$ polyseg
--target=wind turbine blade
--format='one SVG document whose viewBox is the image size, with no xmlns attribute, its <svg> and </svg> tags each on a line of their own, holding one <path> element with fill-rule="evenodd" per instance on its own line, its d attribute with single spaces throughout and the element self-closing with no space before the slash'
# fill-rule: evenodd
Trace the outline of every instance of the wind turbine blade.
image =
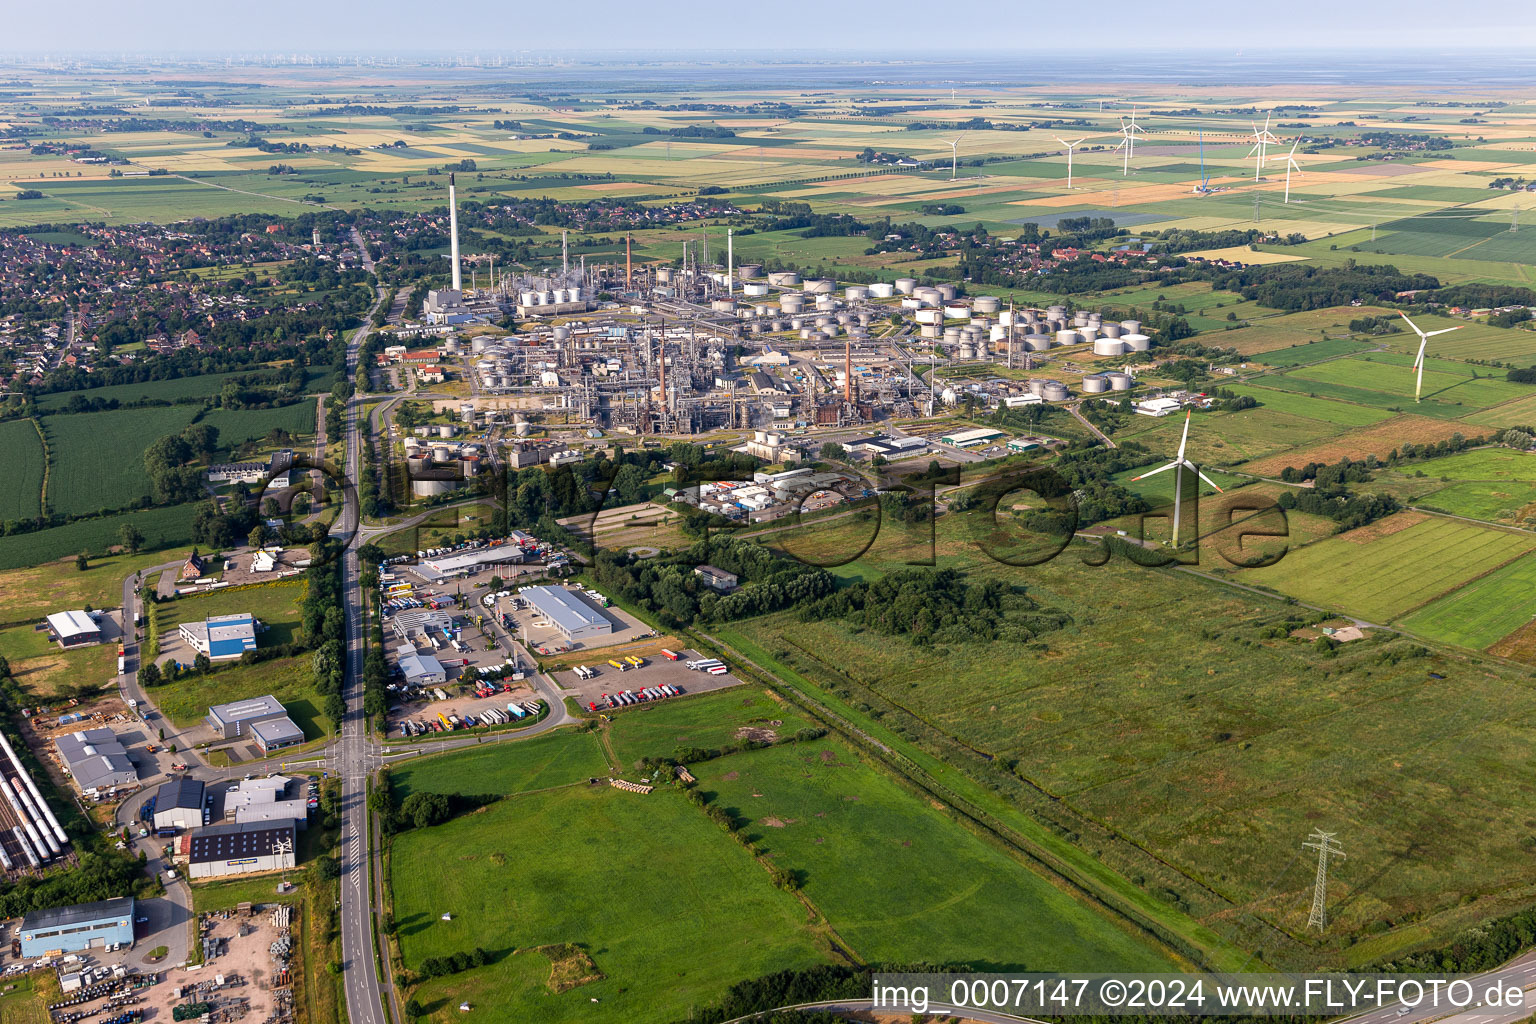
<svg viewBox="0 0 1536 1024">
<path fill-rule="evenodd" d="M 1200 471 L 1197 468 L 1195 471 L 1201 480 L 1213 487 L 1217 492 L 1224 493 L 1222 488 Z"/>
<path fill-rule="evenodd" d="M 1412 367 L 1417 370 L 1422 368 L 1427 342 L 1427 336 L 1421 334 L 1421 342 L 1419 347 Z"/>
<path fill-rule="evenodd" d="M 1425 337 L 1425 333 L 1420 329 L 1417 326 L 1412 320 L 1408 318 L 1406 314 L 1399 310 L 1399 314 L 1402 319 L 1409 324 L 1412 329 L 1422 338 Z"/>
<path fill-rule="evenodd" d="M 1192 413 L 1192 411 L 1187 411 L 1186 418 L 1182 433 L 1181 442 L 1178 451 L 1178 458 L 1181 462 L 1184 458 Z"/>
<path fill-rule="evenodd" d="M 1158 474 L 1168 470 L 1182 465 L 1182 462 L 1176 460 L 1151 471 L 1132 478 L 1132 482 L 1139 481 Z"/>
<path fill-rule="evenodd" d="M 1449 333 L 1456 330 L 1462 329 L 1465 325 L 1456 326 L 1439 330 L 1428 332 L 1423 335 L 1426 339 L 1432 337 L 1443 334 Z"/>
</svg>

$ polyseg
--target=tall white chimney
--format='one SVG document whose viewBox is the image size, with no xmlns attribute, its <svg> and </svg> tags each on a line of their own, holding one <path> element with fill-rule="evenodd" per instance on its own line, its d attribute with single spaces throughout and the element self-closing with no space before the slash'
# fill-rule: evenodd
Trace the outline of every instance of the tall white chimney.
<svg viewBox="0 0 1536 1024">
<path fill-rule="evenodd" d="M 729 298 L 734 295 L 733 247 L 732 229 L 728 227 L 727 234 L 727 267 L 726 271 L 727 283 L 727 292 Z"/>
<path fill-rule="evenodd" d="M 450 233 L 452 271 L 452 289 L 456 292 L 462 291 L 458 228 L 456 206 L 456 190 L 454 173 L 450 173 L 449 189 Z"/>
</svg>

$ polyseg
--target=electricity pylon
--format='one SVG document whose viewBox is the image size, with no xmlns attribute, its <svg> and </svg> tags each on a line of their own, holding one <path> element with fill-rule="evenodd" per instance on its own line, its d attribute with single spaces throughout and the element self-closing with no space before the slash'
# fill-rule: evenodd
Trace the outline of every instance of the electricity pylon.
<svg viewBox="0 0 1536 1024">
<path fill-rule="evenodd" d="M 1330 856 L 1342 857 L 1346 856 L 1334 839 L 1336 833 L 1315 830 L 1308 837 L 1311 841 L 1302 843 L 1303 847 L 1318 850 L 1318 861 L 1315 880 L 1312 906 L 1307 925 L 1309 929 L 1315 926 L 1320 932 L 1326 929 L 1326 897 L 1328 864 Z"/>
</svg>

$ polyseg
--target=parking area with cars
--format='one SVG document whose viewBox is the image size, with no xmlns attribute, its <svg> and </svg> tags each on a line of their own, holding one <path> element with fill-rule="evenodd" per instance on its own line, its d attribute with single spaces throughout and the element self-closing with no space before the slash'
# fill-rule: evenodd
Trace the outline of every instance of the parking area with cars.
<svg viewBox="0 0 1536 1024">
<path fill-rule="evenodd" d="M 555 681 L 587 711 L 618 710 L 625 706 L 694 693 L 709 692 L 740 684 L 743 680 L 728 671 L 713 673 L 704 668 L 689 668 L 690 663 L 700 664 L 708 659 L 697 651 L 673 649 L 677 661 L 663 654 L 631 655 L 642 663 L 636 666 L 624 656 L 615 654 L 609 658 L 596 657 L 554 674 Z M 626 693 L 633 695 L 634 700 L 612 701 L 608 699 Z M 654 697 L 645 691 L 657 691 Z"/>
</svg>

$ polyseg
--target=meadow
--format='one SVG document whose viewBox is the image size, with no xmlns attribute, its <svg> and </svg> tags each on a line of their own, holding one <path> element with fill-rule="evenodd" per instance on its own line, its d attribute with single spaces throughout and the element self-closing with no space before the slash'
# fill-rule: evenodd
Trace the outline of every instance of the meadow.
<svg viewBox="0 0 1536 1024">
<path fill-rule="evenodd" d="M 87 519 L 43 530 L 0 537 L 0 571 L 35 565 L 66 558 L 72 559 L 77 553 L 104 554 L 119 543 L 119 532 L 125 524 L 132 524 L 146 538 L 142 548 L 147 551 L 189 544 L 192 539 L 191 525 L 197 502 L 121 513 L 111 516 Z"/>
<path fill-rule="evenodd" d="M 400 948 L 407 967 L 418 968 L 423 959 L 483 946 L 496 957 L 494 964 L 420 985 L 412 994 L 436 1022 L 457 1019 L 457 1004 L 466 1000 L 492 1019 L 598 1023 L 677 1018 L 719 996 L 729 984 L 775 971 L 826 962 L 828 948 L 807 923 L 805 910 L 794 896 L 774 888 L 762 866 L 678 792 L 666 787 L 645 797 L 608 787 L 582 785 L 506 798 L 482 811 L 430 829 L 409 831 L 393 839 L 389 869 Z M 575 943 L 591 956 L 603 978 L 557 994 L 547 986 L 551 966 L 535 947 Z"/>
<path fill-rule="evenodd" d="M 304 398 L 297 402 L 270 409 L 230 410 L 220 408 L 205 412 L 198 421 L 219 428 L 219 444 L 226 449 L 265 437 L 272 429 L 281 429 L 296 437 L 313 435 L 316 431 L 317 408 L 314 399 Z"/>
<path fill-rule="evenodd" d="M 397 801 L 415 792 L 515 794 L 584 782 L 590 777 L 607 776 L 609 769 L 594 733 L 562 731 L 511 742 L 496 742 L 440 757 L 418 757 L 396 766 L 390 772 L 391 787 Z"/>
<path fill-rule="evenodd" d="M 1414 404 L 1415 374 L 1411 367 L 1412 357 L 1399 354 L 1378 353 L 1370 357 L 1357 356 L 1294 369 L 1285 375 L 1286 380 L 1296 382 L 1299 389 L 1316 391 L 1325 397 L 1354 398 L 1363 404 L 1412 409 L 1425 414 L 1460 416 L 1525 396 L 1528 387 L 1503 380 L 1501 372 L 1497 378 L 1477 375 L 1477 371 L 1443 360 L 1428 360 L 1423 375 L 1422 402 Z M 1271 383 L 1270 378 L 1263 378 L 1260 383 Z"/>
<path fill-rule="evenodd" d="M 1402 620 L 1401 625 L 1423 636 L 1482 651 L 1530 623 L 1536 614 L 1536 559 L 1523 556 L 1434 602 Z"/>
<path fill-rule="evenodd" d="M 1232 466 L 1336 433 L 1339 428 L 1329 423 L 1293 414 L 1282 409 L 1262 407 L 1235 412 L 1206 412 L 1191 421 L 1187 450 L 1188 456 L 1197 463 L 1219 466 Z M 1177 451 L 1184 426 L 1183 418 L 1175 415 L 1158 418 L 1136 416 L 1129 426 L 1116 434 L 1117 441 L 1133 440 L 1170 457 Z"/>
<path fill-rule="evenodd" d="M 316 688 L 309 654 L 273 659 L 254 664 L 228 663 L 204 675 L 184 671 L 177 681 L 150 688 L 148 697 L 176 726 L 183 728 L 195 725 L 205 717 L 210 706 L 272 694 L 283 704 L 291 719 L 302 729 L 309 740 L 332 733 L 334 725 L 321 711 L 323 701 Z"/>
<path fill-rule="evenodd" d="M 4 479 L 5 486 L 0 494 L 0 521 L 33 517 L 39 514 L 45 466 L 45 455 L 34 423 L 30 418 L 0 422 L 0 479 Z"/>
<path fill-rule="evenodd" d="M 1302 600 L 1347 612 L 1378 623 L 1388 623 L 1536 547 L 1535 537 L 1407 511 L 1292 552 L 1274 567 L 1245 571 L 1243 582 L 1264 585 Z"/>
<path fill-rule="evenodd" d="M 1234 394 L 1251 396 L 1264 407 L 1304 418 L 1326 422 L 1341 427 L 1366 426 L 1391 417 L 1388 410 L 1317 397 L 1290 391 L 1283 391 L 1258 385 L 1237 385 L 1229 388 Z"/>
<path fill-rule="evenodd" d="M 1409 643 L 1379 635 L 1327 657 L 1267 630 L 1288 611 L 1283 604 L 1165 572 L 1124 566 L 1085 567 L 1069 556 L 1024 571 L 978 565 L 975 571 L 1025 585 L 1041 604 L 1070 611 L 1075 623 L 1031 648 L 1008 643 L 918 646 L 828 622 L 803 623 L 791 615 L 766 616 L 737 626 L 756 651 L 842 707 L 859 705 L 966 773 L 981 770 L 974 754 L 1011 766 L 1028 785 L 999 791 L 1020 806 L 1071 831 L 1108 866 L 1150 888 L 1177 893 L 1176 907 L 1274 964 L 1364 963 L 1511 907 L 1535 890 L 1519 822 L 1504 822 L 1472 852 L 1459 839 L 1466 823 L 1496 821 L 1523 798 L 1487 785 L 1487 778 L 1518 778 L 1529 736 L 1520 708 L 1536 707 L 1536 698 L 1494 670 L 1438 655 L 1404 659 Z M 1311 867 L 1294 853 L 1298 839 L 1322 823 L 1347 824 L 1352 859 L 1340 872 L 1336 921 L 1323 947 L 1289 940 L 1304 931 L 1311 881 Z M 1253 583 L 1264 571 L 1232 571 L 1235 582 Z M 1483 897 L 1474 908 L 1461 897 L 1471 892 Z M 1413 836 L 1414 854 L 1405 856 L 1404 836 Z"/>
<path fill-rule="evenodd" d="M 628 710 L 614 715 L 608 728 L 610 744 L 621 766 L 628 768 L 641 758 L 672 756 L 679 748 L 720 749 L 740 739 L 743 729 L 769 730 L 776 736 L 792 736 L 798 730 L 815 724 L 793 706 L 774 699 L 765 692 L 746 686 Z"/>
<path fill-rule="evenodd" d="M 1045 880 L 996 845 L 964 830 L 943 812 L 902 789 L 894 779 L 864 762 L 852 749 L 834 739 L 737 754 L 698 766 L 699 786 L 721 806 L 747 819 L 746 831 L 780 865 L 802 877 L 804 893 L 862 960 L 912 963 L 927 958 L 989 965 L 994 970 L 1168 970 L 1175 962 L 1140 937 L 1094 912 L 1077 897 Z"/>
<path fill-rule="evenodd" d="M 162 637 L 173 637 L 180 623 L 202 621 L 211 616 L 250 612 L 267 628 L 257 634 L 258 648 L 298 642 L 302 639 L 300 606 L 305 594 L 305 584 L 302 576 L 278 582 L 210 591 L 157 604 L 155 609 Z"/>
<path fill-rule="evenodd" d="M 38 407 L 45 412 L 54 412 L 64 409 L 72 397 L 78 396 L 95 401 L 128 403 L 144 400 L 174 402 L 181 399 L 217 396 L 225 382 L 251 376 L 253 369 L 225 373 L 207 374 L 90 388 L 85 390 L 57 392 L 41 396 L 38 400 Z"/>
</svg>

